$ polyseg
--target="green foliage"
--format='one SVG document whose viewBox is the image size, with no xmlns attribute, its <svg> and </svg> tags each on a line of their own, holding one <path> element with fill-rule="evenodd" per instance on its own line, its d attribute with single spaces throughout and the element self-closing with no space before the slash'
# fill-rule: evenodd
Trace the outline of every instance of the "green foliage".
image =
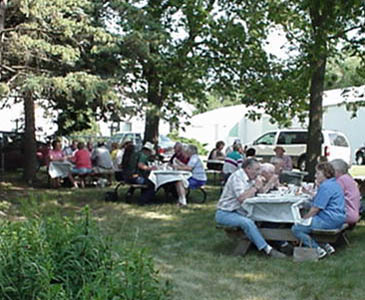
<svg viewBox="0 0 365 300">
<path fill-rule="evenodd" d="M 146 113 L 146 126 L 145 139 L 153 140 L 157 137 L 159 119 L 164 119 L 172 123 L 180 124 L 177 117 L 183 113 L 178 103 L 184 101 L 194 104 L 200 112 L 206 110 L 209 95 L 225 96 L 234 99 L 244 90 L 249 76 L 253 77 L 252 68 L 256 65 L 265 66 L 265 53 L 261 47 L 266 36 L 265 19 L 264 1 L 195 1 L 135 1 L 110 1 L 110 8 L 118 15 L 116 27 L 122 32 L 119 53 L 123 59 L 120 70 L 120 81 L 122 85 L 135 87 L 123 91 L 126 96 L 134 100 L 136 106 L 145 108 Z"/>
<path fill-rule="evenodd" d="M 361 65 L 361 61 L 359 57 L 347 57 L 342 60 L 330 60 L 326 71 L 325 84 L 325 90 L 351 87 L 356 86 L 360 86 L 365 84 L 365 77 L 360 75 Z"/>
<path fill-rule="evenodd" d="M 87 208 L 82 214 L 79 220 L 54 216 L 43 219 L 33 218 L 23 222 L 4 222 L 0 229 L 0 295 L 1 299 L 96 299 L 139 299 L 167 299 L 168 288 L 162 286 L 157 277 L 157 273 L 151 258 L 143 250 L 131 249 L 123 249 L 123 253 L 114 253 L 110 247 L 110 243 L 103 238 L 95 225 L 91 221 Z"/>
<path fill-rule="evenodd" d="M 168 134 L 168 137 L 172 139 L 174 141 L 178 141 L 185 144 L 192 144 L 196 146 L 197 146 L 199 155 L 206 155 L 208 154 L 208 150 L 205 149 L 205 146 L 207 146 L 207 144 L 202 143 L 197 140 L 193 138 L 180 137 L 177 132 L 172 132 Z"/>
<path fill-rule="evenodd" d="M 71 131 L 89 129 L 91 117 L 99 119 L 109 116 L 111 110 L 120 109 L 114 89 L 115 82 L 110 79 L 116 66 L 116 59 L 107 53 L 115 45 L 116 39 L 104 29 L 99 16 L 95 13 L 100 5 L 91 0 L 73 0 L 27 1 L 20 1 L 9 1 L 4 13 L 5 19 L 4 27 L 6 31 L 2 33 L 1 64 L 1 84 L 6 84 L 9 92 L 4 93 L 0 87 L 0 97 L 12 96 L 15 101 L 22 101 L 22 93 L 27 92 L 39 105 L 59 111 L 55 119 L 58 124 L 60 134 L 66 134 Z"/>
</svg>

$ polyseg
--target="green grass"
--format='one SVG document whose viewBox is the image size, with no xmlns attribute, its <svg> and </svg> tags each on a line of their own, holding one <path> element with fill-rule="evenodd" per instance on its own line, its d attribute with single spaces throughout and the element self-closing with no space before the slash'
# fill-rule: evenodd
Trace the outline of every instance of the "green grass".
<svg viewBox="0 0 365 300">
<path fill-rule="evenodd" d="M 35 215 L 42 216 L 57 212 L 68 215 L 78 214 L 84 205 L 89 205 L 93 213 L 93 217 L 97 220 L 106 236 L 111 237 L 116 251 L 126 246 L 147 248 L 152 255 L 162 278 L 170 281 L 173 287 L 173 299 L 179 300 L 204 299 L 214 300 L 247 299 L 255 300 L 296 299 L 300 300 L 309 299 L 327 300 L 346 299 L 364 299 L 363 279 L 365 274 L 364 262 L 365 258 L 365 221 L 361 221 L 349 235 L 351 246 L 340 245 L 335 255 L 318 262 L 296 263 L 291 259 L 279 260 L 270 259 L 255 249 L 251 249 L 245 257 L 231 257 L 232 243 L 221 230 L 216 230 L 214 219 L 215 208 L 219 195 L 219 187 L 207 185 L 208 202 L 203 204 L 191 204 L 185 209 L 178 209 L 174 203 L 152 205 L 140 207 L 134 204 L 118 203 L 107 203 L 103 201 L 104 194 L 108 189 L 91 188 L 76 190 L 65 189 L 53 190 L 43 188 L 31 189 L 9 182 L 0 186 L 0 193 L 2 218 L 18 220 Z M 162 191 L 157 197 L 164 199 Z M 200 194 L 192 194 L 194 198 Z"/>
</svg>

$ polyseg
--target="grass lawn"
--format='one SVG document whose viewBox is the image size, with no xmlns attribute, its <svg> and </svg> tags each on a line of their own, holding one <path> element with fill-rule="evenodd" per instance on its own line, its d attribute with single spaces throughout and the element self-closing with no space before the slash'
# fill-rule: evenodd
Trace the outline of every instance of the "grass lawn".
<svg viewBox="0 0 365 300">
<path fill-rule="evenodd" d="M 68 215 L 77 214 L 85 205 L 89 205 L 94 217 L 99 223 L 105 235 L 111 238 L 116 252 L 123 247 L 145 247 L 153 257 L 162 279 L 169 280 L 173 288 L 172 297 L 177 300 L 206 299 L 212 300 L 249 299 L 253 300 L 312 299 L 322 300 L 364 299 L 365 255 L 365 220 L 361 221 L 349 235 L 351 246 L 338 245 L 336 254 L 319 262 L 294 263 L 291 258 L 284 260 L 271 259 L 252 248 L 245 257 L 231 257 L 232 244 L 223 232 L 215 228 L 214 216 L 216 203 L 219 196 L 219 187 L 207 185 L 208 201 L 203 204 L 189 204 L 188 208 L 180 209 L 173 203 L 164 203 L 141 207 L 134 204 L 103 202 L 104 192 L 111 189 L 88 188 L 76 190 L 66 189 L 53 190 L 42 187 L 35 189 L 29 189 L 16 182 L 13 175 L 7 175 L 4 182 L 0 183 L 0 212 L 3 219 L 20 220 L 26 217 L 43 216 L 56 212 Z M 195 191 L 192 197 L 199 197 L 199 192 Z M 157 197 L 164 199 L 162 191 Z"/>
</svg>

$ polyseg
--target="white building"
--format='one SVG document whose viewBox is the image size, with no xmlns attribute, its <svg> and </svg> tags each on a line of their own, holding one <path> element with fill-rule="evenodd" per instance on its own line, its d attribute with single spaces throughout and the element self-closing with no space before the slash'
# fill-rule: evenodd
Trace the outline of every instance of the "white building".
<svg viewBox="0 0 365 300">
<path fill-rule="evenodd" d="M 194 116 L 189 118 L 190 125 L 185 127 L 186 131 L 180 130 L 180 135 L 189 138 L 194 138 L 207 145 L 207 150 L 213 148 L 218 140 L 226 141 L 226 145 L 232 144 L 233 140 L 239 138 L 243 144 L 250 142 L 266 131 L 279 127 L 269 122 L 270 117 L 264 114 L 260 120 L 256 121 L 250 120 L 245 116 L 249 109 L 244 105 L 233 106 L 220 108 L 200 114 Z M 350 141 L 353 154 L 356 149 L 364 144 L 365 140 L 365 134 L 362 129 L 365 128 L 365 108 L 359 107 L 355 118 L 352 117 L 352 112 L 346 110 L 346 104 L 353 103 L 365 100 L 364 95 L 365 86 L 355 89 L 346 99 L 342 94 L 343 90 L 339 89 L 324 92 L 323 105 L 325 109 L 323 119 L 323 129 L 338 130 L 346 134 Z M 0 130 L 7 131 L 11 131 L 16 129 L 16 120 L 24 119 L 23 106 L 21 103 L 0 110 L 0 115 L 1 123 Z M 45 113 L 45 112 L 40 106 L 36 106 L 36 127 L 38 136 L 47 136 L 52 134 L 56 131 L 57 127 Z M 144 133 L 145 123 L 144 118 L 138 117 L 126 118 L 122 124 L 121 122 L 120 132 L 130 131 Z M 110 136 L 110 123 L 98 122 L 103 136 Z M 166 122 L 160 121 L 160 134 L 166 134 L 170 132 L 170 125 Z M 181 109 L 191 116 L 194 108 L 188 104 L 182 104 Z M 300 127 L 300 124 L 296 122 L 292 127 Z M 180 118 L 181 125 L 187 118 Z M 360 91 L 358 96 L 355 91 Z M 18 125 L 22 124 L 21 120 Z"/>
<path fill-rule="evenodd" d="M 0 129 L 2 131 L 9 131 L 24 130 L 24 107 L 23 103 L 15 103 L 17 104 L 12 104 L 1 109 L 0 110 L 0 118 L 1 122 Z M 46 113 L 44 109 L 40 105 L 35 104 L 35 120 L 36 134 L 38 138 L 46 137 L 54 133 L 57 129 L 57 125 L 53 123 L 51 118 Z"/>
<path fill-rule="evenodd" d="M 233 140 L 239 138 L 243 144 L 249 143 L 262 134 L 269 130 L 278 128 L 278 126 L 269 122 L 270 116 L 263 114 L 261 119 L 257 121 L 251 121 L 245 116 L 249 109 L 244 105 L 233 106 L 220 108 L 197 115 L 193 116 L 190 121 L 191 125 L 187 128 L 185 132 L 181 132 L 182 136 L 194 138 L 207 145 L 207 150 L 212 149 L 217 141 L 222 140 L 228 145 L 232 144 Z M 346 104 L 358 102 L 364 100 L 364 94 L 360 92 L 365 90 L 365 86 L 353 90 L 345 99 L 342 89 L 331 90 L 324 92 L 323 103 L 324 108 L 323 123 L 323 129 L 334 130 L 338 130 L 346 134 L 350 142 L 351 146 L 353 152 L 365 142 L 365 134 L 362 129 L 365 128 L 365 107 L 360 107 L 357 112 L 357 116 L 352 119 L 352 112 L 346 110 Z M 293 128 L 302 126 L 297 122 L 294 122 Z"/>
<path fill-rule="evenodd" d="M 18 103 L 16 104 L 12 104 L 8 107 L 0 108 L 0 131 L 9 131 L 24 130 L 24 108 L 23 103 Z M 58 127 L 52 120 L 50 116 L 41 106 L 36 104 L 35 107 L 35 123 L 37 131 L 36 132 L 37 137 L 46 137 L 55 133 Z M 118 132 L 124 132 L 131 131 L 143 134 L 145 129 L 145 121 L 143 117 L 137 116 L 125 117 L 120 124 Z M 195 107 L 187 103 L 180 103 L 180 107 L 188 116 L 181 116 L 179 120 L 180 124 L 182 124 L 189 119 Z M 98 123 L 100 130 L 102 136 L 110 136 L 112 122 L 106 122 L 100 121 Z M 159 130 L 161 134 L 167 135 L 171 130 L 170 125 L 168 122 L 161 120 Z"/>
</svg>

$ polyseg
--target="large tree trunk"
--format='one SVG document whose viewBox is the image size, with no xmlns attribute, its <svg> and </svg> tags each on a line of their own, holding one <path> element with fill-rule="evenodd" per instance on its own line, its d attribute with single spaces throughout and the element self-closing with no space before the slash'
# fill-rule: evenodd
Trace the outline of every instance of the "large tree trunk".
<svg viewBox="0 0 365 300">
<path fill-rule="evenodd" d="M 24 167 L 23 178 L 28 184 L 32 184 L 35 178 L 37 169 L 36 152 L 35 126 L 35 109 L 34 100 L 30 92 L 26 92 L 24 95 L 24 104 L 25 122 L 24 145 Z"/>
<path fill-rule="evenodd" d="M 145 127 L 144 138 L 144 142 L 149 141 L 158 146 L 159 131 L 160 111 L 162 107 L 162 97 L 161 84 L 156 73 L 154 71 L 153 65 L 148 70 L 147 83 L 148 81 L 148 96 L 147 94 L 148 102 L 148 107 L 146 113 Z"/>
<path fill-rule="evenodd" d="M 2 57 L 3 47 L 2 49 L 3 41 L 3 35 L 2 31 L 4 30 L 5 26 L 5 17 L 7 2 L 7 0 L 0 0 L 0 67 L 2 63 Z M 0 69 L 0 80 L 2 79 L 1 68 Z"/>
<path fill-rule="evenodd" d="M 318 158 L 321 154 L 322 143 L 319 141 L 322 141 L 323 106 L 322 105 L 323 99 L 324 77 L 325 72 L 326 58 L 323 58 L 318 60 L 317 64 L 313 68 L 313 72 L 311 80 L 310 99 L 310 106 L 308 134 L 307 151 L 307 170 L 309 173 L 309 179 L 312 180 L 314 179 L 315 167 L 318 161 Z"/>
<path fill-rule="evenodd" d="M 313 8 L 312 6 L 310 12 L 313 29 L 313 38 L 314 42 L 312 46 L 311 54 L 311 61 L 310 66 L 312 74 L 311 78 L 310 95 L 310 107 L 309 120 L 306 164 L 306 168 L 309 173 L 309 180 L 314 180 L 315 167 L 318 162 L 318 158 L 321 154 L 322 150 L 322 142 L 323 107 L 322 105 L 323 99 L 324 81 L 327 58 L 326 30 L 324 29 L 327 11 L 321 11 L 319 7 L 319 3 L 315 2 Z"/>
<path fill-rule="evenodd" d="M 144 137 L 144 142 L 149 141 L 156 145 L 157 145 L 158 141 L 159 133 L 159 116 L 155 114 L 158 108 L 157 107 L 155 108 L 150 108 L 146 113 L 146 119 Z"/>
</svg>

